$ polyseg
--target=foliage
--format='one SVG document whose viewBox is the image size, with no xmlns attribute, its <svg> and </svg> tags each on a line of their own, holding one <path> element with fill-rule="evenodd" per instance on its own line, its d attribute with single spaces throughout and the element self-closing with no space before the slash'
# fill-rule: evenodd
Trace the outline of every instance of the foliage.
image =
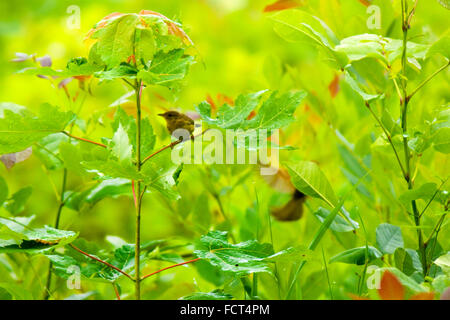
<svg viewBox="0 0 450 320">
<path fill-rule="evenodd" d="M 58 3 L 42 11 L 39 4 L 18 5 L 2 23 L 0 63 L 1 68 L 0 141 L 0 199 L 0 299 L 171 299 L 194 300 L 264 299 L 445 299 L 450 288 L 448 233 L 448 165 L 450 118 L 448 97 L 449 35 L 442 27 L 450 17 L 444 0 L 415 7 L 414 0 L 372 2 L 381 9 L 382 21 L 379 29 L 367 25 L 366 1 L 245 1 L 235 7 L 228 1 L 150 1 L 150 5 L 164 14 L 139 8 L 133 4 L 104 0 L 96 4 L 84 3 L 81 30 L 67 30 L 55 23 L 66 8 Z M 205 138 L 199 148 L 197 142 L 210 130 L 269 131 L 269 138 L 253 147 L 248 140 L 233 142 L 233 151 L 245 150 L 245 156 L 271 146 L 270 163 L 277 173 L 264 177 L 265 164 L 182 164 L 172 161 L 172 152 L 200 148 L 205 154 L 209 146 Z M 192 141 L 173 141 L 157 113 L 178 109 L 197 121 Z M 273 212 L 303 205 L 299 220 L 281 221 Z M 68 288 L 78 271 L 83 289 Z M 33 23 L 16 29 L 28 10 Z M 94 23 L 100 13 L 113 7 L 115 12 Z M 181 13 L 185 26 L 173 18 Z M 89 50 L 82 49 L 82 36 Z M 379 280 L 378 288 L 368 285 Z"/>
</svg>

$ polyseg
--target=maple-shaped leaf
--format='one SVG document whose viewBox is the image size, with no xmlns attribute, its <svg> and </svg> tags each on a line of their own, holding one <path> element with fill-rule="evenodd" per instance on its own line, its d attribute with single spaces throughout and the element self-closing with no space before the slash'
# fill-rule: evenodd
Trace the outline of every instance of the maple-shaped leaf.
<svg viewBox="0 0 450 320">
<path fill-rule="evenodd" d="M 146 66 L 159 51 L 168 52 L 173 49 L 182 48 L 193 44 L 192 42 L 183 30 L 179 24 L 156 12 L 147 10 L 143 10 L 137 14 L 133 13 L 114 13 L 107 16 L 95 25 L 93 29 L 89 31 L 87 38 L 96 41 L 91 48 L 90 56 L 95 62 L 106 65 L 108 69 L 114 68 L 122 63 L 129 63 L 132 61 L 140 68 Z"/>
<path fill-rule="evenodd" d="M 8 230 L 0 232 L 0 236 L 5 239 L 5 235 L 9 235 L 9 239 L 1 240 L 0 238 L 0 253 L 27 253 L 34 254 L 47 252 L 56 248 L 61 247 L 73 241 L 77 238 L 78 234 L 72 231 L 61 230 L 46 226 L 43 228 L 31 228 L 26 225 L 30 222 L 26 218 L 18 217 L 14 219 L 6 219 L 0 217 L 0 226 Z"/>
<path fill-rule="evenodd" d="M 140 71 L 137 76 L 138 78 L 143 80 L 145 84 L 170 86 L 175 81 L 181 80 L 185 77 L 190 65 L 194 63 L 194 57 L 185 54 L 183 49 L 175 49 L 167 53 L 161 51 L 157 53 L 151 61 L 149 67 Z"/>
<path fill-rule="evenodd" d="M 272 92 L 270 95 L 257 110 L 254 109 L 258 106 L 262 96 L 266 91 L 257 92 L 245 95 L 240 95 L 236 100 L 233 107 L 226 103 L 217 110 L 217 117 L 213 118 L 211 105 L 207 102 L 203 102 L 195 108 L 199 113 L 204 121 L 214 126 L 225 129 L 232 129 L 255 130 L 264 129 L 269 130 L 278 129 L 289 124 L 295 120 L 293 114 L 300 103 L 306 96 L 306 92 L 302 91 L 284 93 L 280 95 L 276 92 Z M 257 113 L 249 120 L 249 115 L 254 111 Z"/>
<path fill-rule="evenodd" d="M 63 131 L 68 124 L 75 118 L 73 112 L 61 112 L 55 107 L 49 104 L 44 104 L 40 107 L 38 115 L 36 115 L 24 107 L 9 103 L 0 103 L 0 154 L 7 154 L 21 151 L 29 147 L 34 143 L 51 134 Z"/>
<path fill-rule="evenodd" d="M 232 244 L 227 241 L 227 232 L 217 231 L 211 231 L 206 235 L 202 236 L 198 245 L 194 253 L 197 257 L 207 260 L 213 265 L 225 272 L 231 273 L 238 277 L 253 273 L 263 272 L 268 273 L 272 273 L 268 262 L 263 260 L 273 254 L 273 247 L 269 244 L 262 244 L 254 240 L 247 241 L 236 244 Z"/>
</svg>

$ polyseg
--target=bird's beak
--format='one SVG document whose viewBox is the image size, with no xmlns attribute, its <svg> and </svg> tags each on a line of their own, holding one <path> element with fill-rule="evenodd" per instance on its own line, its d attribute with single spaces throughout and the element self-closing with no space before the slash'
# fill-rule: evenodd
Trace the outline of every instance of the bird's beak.
<svg viewBox="0 0 450 320">
<path fill-rule="evenodd" d="M 163 112 L 162 114 L 158 114 L 158 116 L 164 117 L 165 115 Z"/>
</svg>

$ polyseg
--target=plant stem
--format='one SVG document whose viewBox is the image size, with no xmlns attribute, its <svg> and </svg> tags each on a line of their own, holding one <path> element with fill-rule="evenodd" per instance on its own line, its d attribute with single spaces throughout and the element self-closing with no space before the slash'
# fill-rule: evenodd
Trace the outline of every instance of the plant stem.
<svg viewBox="0 0 450 320">
<path fill-rule="evenodd" d="M 162 269 L 156 271 L 146 275 L 141 278 L 140 280 L 143 280 L 151 276 L 166 270 L 183 265 L 195 262 L 201 259 L 202 258 L 196 258 L 194 259 L 180 263 L 166 267 Z"/>
<path fill-rule="evenodd" d="M 183 140 L 177 140 L 165 146 L 151 154 L 142 160 L 141 165 L 142 165 L 147 161 L 161 152 L 169 148 L 171 148 L 181 143 L 186 142 Z M 203 135 L 208 129 L 207 129 L 202 132 L 203 133 L 198 134 L 192 138 L 194 139 L 198 137 Z M 186 141 L 188 141 L 187 139 Z"/>
<path fill-rule="evenodd" d="M 120 296 L 119 292 L 115 283 L 112 283 L 113 288 L 116 296 L 117 300 L 121 300 L 120 297 Z"/>
<path fill-rule="evenodd" d="M 130 279 L 134 281 L 133 277 L 132 277 L 127 273 L 119 268 L 107 262 L 102 260 L 83 251 L 77 247 L 72 244 L 69 244 L 69 246 L 73 248 L 73 249 L 86 256 L 109 267 L 119 272 L 124 275 Z"/>
<path fill-rule="evenodd" d="M 137 197 L 135 197 L 136 218 L 135 245 L 135 296 L 136 300 L 141 300 L 140 283 L 141 279 L 140 274 L 140 253 L 141 231 L 141 207 L 142 203 L 141 190 L 141 182 L 137 180 L 135 185 Z M 141 169 L 141 89 L 142 83 L 137 81 L 136 82 L 135 92 L 136 96 L 136 106 L 137 110 L 136 119 L 136 167 L 139 172 Z"/>
<path fill-rule="evenodd" d="M 444 221 L 447 215 L 447 213 L 446 213 L 442 215 L 437 223 L 430 234 L 428 238 L 425 242 L 425 245 L 428 245 L 432 239 L 434 234 L 435 234 L 438 229 L 440 229 L 440 228 Z"/>
<path fill-rule="evenodd" d="M 391 136 L 386 129 L 381 121 L 375 113 L 370 106 L 371 105 L 367 102 L 366 101 L 366 106 L 369 110 L 380 126 L 385 134 L 393 150 L 396 157 L 397 161 L 398 162 L 403 175 L 406 179 L 406 174 L 405 170 L 401 161 L 398 153 L 393 143 Z"/>
<path fill-rule="evenodd" d="M 67 169 L 65 168 L 63 172 L 61 191 L 59 199 L 60 199 L 55 220 L 54 227 L 56 229 L 60 228 L 59 227 L 61 213 L 64 206 L 64 195 L 66 187 L 67 179 Z M 52 281 L 52 268 L 53 266 L 51 261 L 50 261 L 47 274 L 47 280 L 44 293 L 44 300 L 48 300 L 49 299 L 51 283 Z"/>
<path fill-rule="evenodd" d="M 65 131 L 61 131 L 61 132 L 69 137 L 74 138 L 74 139 L 86 142 L 97 145 L 98 146 L 102 146 L 100 147 L 106 148 L 106 145 L 105 145 L 101 143 L 95 142 L 91 140 L 75 136 L 70 133 Z"/>
<path fill-rule="evenodd" d="M 407 91 L 406 63 L 407 61 L 407 36 L 410 22 L 415 10 L 416 2 L 413 9 L 408 16 L 406 15 L 407 11 L 406 0 L 401 0 L 402 8 L 402 21 L 403 41 L 402 58 L 401 56 L 402 68 L 402 86 L 403 94 L 402 105 L 401 124 L 402 130 L 405 161 L 406 172 L 405 179 L 408 185 L 408 190 L 413 189 L 413 182 L 411 178 L 410 159 L 410 154 L 408 145 L 407 124 L 407 114 L 408 104 L 411 96 L 408 96 Z M 427 274 L 427 266 L 426 247 L 423 238 L 422 230 L 420 228 L 420 214 L 417 208 L 416 200 L 412 200 L 411 202 L 414 218 L 414 222 L 417 228 L 418 246 L 421 253 L 421 260 L 424 274 Z"/>
<path fill-rule="evenodd" d="M 433 73 L 428 77 L 421 83 L 410 93 L 408 98 L 410 99 L 424 86 L 438 74 L 442 71 L 446 69 L 450 64 L 450 59 L 446 64 L 442 66 Z"/>
</svg>

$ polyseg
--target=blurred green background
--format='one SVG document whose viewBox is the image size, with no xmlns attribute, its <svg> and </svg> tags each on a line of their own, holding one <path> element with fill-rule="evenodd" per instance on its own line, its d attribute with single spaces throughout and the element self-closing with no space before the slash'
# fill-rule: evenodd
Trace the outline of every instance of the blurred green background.
<svg viewBox="0 0 450 320">
<path fill-rule="evenodd" d="M 35 77 L 18 75 L 14 72 L 28 65 L 10 62 L 16 52 L 52 56 L 53 68 L 63 68 L 71 57 L 87 56 L 88 48 L 83 42 L 84 36 L 95 23 L 111 12 L 138 12 L 143 9 L 153 10 L 180 21 L 195 44 L 200 61 L 192 68 L 180 95 L 163 101 L 150 91 L 144 95 L 144 105 L 159 136 L 165 138 L 163 121 L 152 116 L 165 108 L 171 109 L 194 110 L 194 105 L 206 99 L 208 95 L 217 100 L 217 94 L 235 98 L 238 94 L 266 89 L 279 90 L 304 89 L 310 95 L 296 111 L 296 122 L 281 133 L 282 142 L 299 148 L 292 152 L 281 151 L 281 158 L 312 160 L 318 163 L 340 196 L 352 187 L 342 170 L 344 160 L 339 150 L 345 143 L 341 135 L 351 144 L 364 151 L 370 150 L 371 136 L 379 131 L 358 98 L 345 83 L 340 83 L 338 96 L 332 97 L 329 87 L 336 75 L 326 64 L 316 49 L 306 44 L 286 42 L 275 33 L 269 15 L 262 10 L 273 0 L 191 0 L 137 1 L 104 0 L 90 1 L 31 1 L 0 1 L 0 101 L 16 103 L 35 110 L 41 103 L 48 102 L 70 109 L 63 90 L 53 88 L 48 81 Z M 197 169 L 188 166 L 179 187 L 184 198 L 177 203 L 167 203 L 158 195 L 151 195 L 144 200 L 143 219 L 143 239 L 148 240 L 182 236 L 195 240 L 201 233 L 194 227 L 196 199 L 201 196 L 209 197 L 209 209 L 212 217 L 220 222 L 217 205 L 207 192 Z M 381 30 L 368 30 L 366 23 L 368 16 L 363 0 L 305 0 L 301 8 L 323 19 L 340 39 L 354 34 L 375 33 L 401 39 L 399 1 L 371 1 L 381 7 Z M 131 197 L 105 200 L 80 212 L 64 208 L 61 227 L 80 232 L 81 237 L 100 244 L 105 243 L 105 236 L 112 235 L 133 243 L 134 225 L 134 211 Z M 393 220 L 405 230 L 404 236 L 407 246 L 416 247 L 415 233 L 408 217 L 390 201 L 406 189 L 399 174 L 381 167 L 374 169 L 387 175 L 370 187 L 375 197 L 369 200 L 358 194 L 351 199 L 348 207 L 358 210 L 364 216 L 369 241 L 374 242 L 374 230 L 380 221 Z M 6 179 L 11 193 L 26 185 L 33 186 L 33 192 L 23 215 L 36 215 L 36 225 L 52 224 L 56 213 L 55 195 L 52 185 L 59 191 L 62 171 L 48 173 L 35 156 L 9 170 L 0 165 L 0 175 Z M 248 212 L 254 205 L 256 189 L 263 208 L 269 208 L 273 201 L 282 202 L 287 200 L 274 191 L 256 175 L 252 175 L 232 192 L 224 192 L 223 203 L 242 241 L 253 232 Z M 176 298 L 198 289 L 196 282 L 204 292 L 215 287 L 200 278 L 194 270 L 181 268 L 160 277 L 159 281 L 146 283 L 145 298 Z M 431 43 L 447 32 L 450 13 L 433 0 L 419 2 L 410 35 L 418 43 Z M 434 108 L 449 101 L 449 74 L 442 73 L 412 103 L 411 125 L 432 117 Z M 305 208 L 305 216 L 299 221 L 289 223 L 273 222 L 275 249 L 308 243 L 320 223 Z M 86 120 L 97 111 L 106 108 L 129 90 L 118 82 L 94 85 L 81 114 Z M 448 156 L 431 151 L 420 163 L 417 183 L 448 175 Z M 308 282 L 303 293 L 304 297 L 315 299 L 329 298 L 320 265 L 306 270 L 304 275 Z M 331 278 L 337 283 L 337 297 L 344 298 L 346 292 L 354 291 L 355 278 L 352 266 L 330 265 Z M 219 191 L 237 182 L 247 168 L 227 168 L 218 166 L 212 170 L 220 173 L 214 183 Z M 328 258 L 348 246 L 364 243 L 362 232 L 357 235 L 345 234 L 340 241 L 342 246 L 336 245 L 333 235 L 323 244 Z M 80 6 L 81 29 L 72 30 L 67 27 L 69 5 Z M 423 64 L 423 74 L 429 74 L 443 63 L 437 58 Z M 99 126 L 90 138 L 96 141 L 111 134 L 109 127 Z M 259 217 L 263 226 L 259 240 L 268 241 L 266 213 L 262 212 Z M 76 190 L 86 182 L 69 174 L 68 189 Z M 100 286 L 95 290 L 104 291 L 98 298 L 113 298 L 111 287 Z M 393 86 L 381 81 L 387 97 L 395 97 Z M 309 206 L 314 209 L 321 204 L 315 200 L 309 200 Z M 394 117 L 399 115 L 398 105 L 390 110 Z M 25 281 L 36 286 L 32 276 Z M 375 154 L 372 162 L 376 168 L 377 158 Z M 77 88 L 74 80 L 69 86 Z M 421 80 L 418 74 L 413 82 Z M 44 271 L 44 258 L 40 265 Z M 165 144 L 159 139 L 157 145 Z"/>
</svg>

